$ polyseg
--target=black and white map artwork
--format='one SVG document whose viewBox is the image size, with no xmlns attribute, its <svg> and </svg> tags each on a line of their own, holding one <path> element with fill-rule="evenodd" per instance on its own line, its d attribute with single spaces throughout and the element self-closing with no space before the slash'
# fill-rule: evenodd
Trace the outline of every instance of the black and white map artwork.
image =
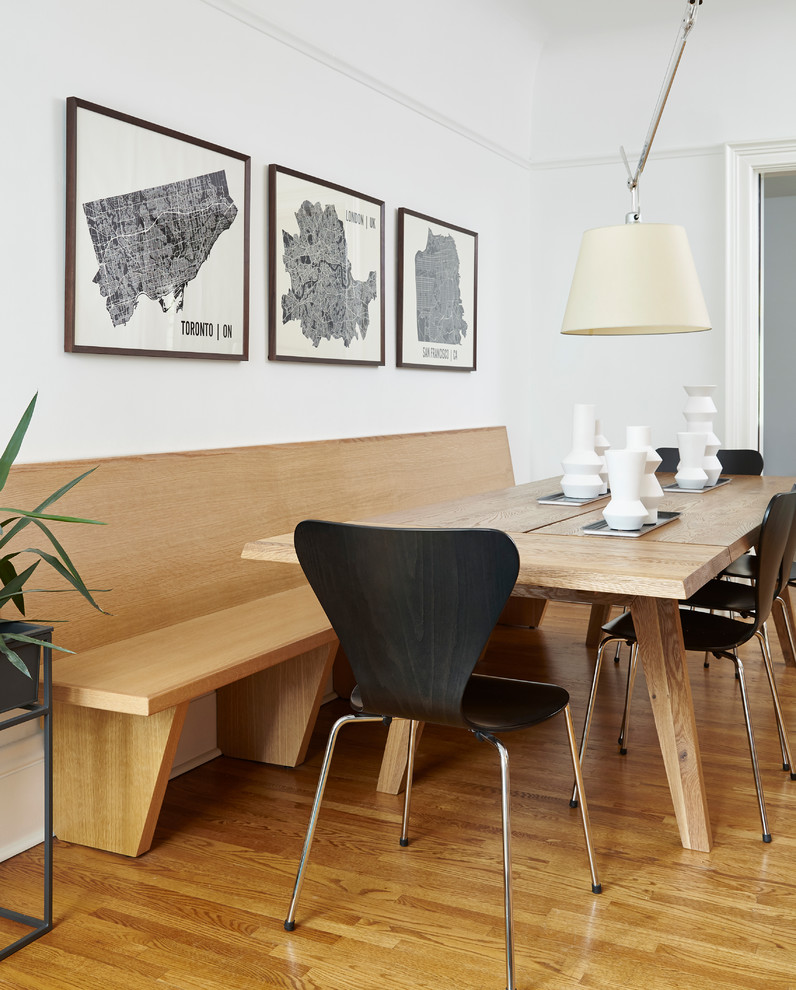
<svg viewBox="0 0 796 990">
<path fill-rule="evenodd" d="M 303 335 L 317 348 L 322 340 L 340 340 L 346 348 L 360 336 L 364 341 L 369 325 L 369 305 L 377 296 L 377 275 L 372 270 L 365 281 L 353 279 L 344 227 L 334 206 L 304 201 L 295 215 L 299 230 L 298 236 L 283 230 L 283 261 L 291 282 L 291 289 L 282 296 L 282 322 L 299 321 Z"/>
<path fill-rule="evenodd" d="M 462 316 L 464 312 L 460 288 L 460 265 L 458 251 L 453 237 L 449 235 L 435 234 L 429 228 L 426 248 L 415 253 L 416 306 L 417 312 L 417 341 L 439 344 L 460 345 L 467 332 L 468 325 Z"/>
<path fill-rule="evenodd" d="M 142 295 L 159 303 L 163 311 L 182 310 L 186 285 L 196 277 L 220 235 L 232 225 L 239 211 L 229 194 L 226 173 L 221 171 L 85 203 L 83 207 L 99 268 L 93 280 L 98 285 L 114 327 L 128 324 Z"/>
</svg>

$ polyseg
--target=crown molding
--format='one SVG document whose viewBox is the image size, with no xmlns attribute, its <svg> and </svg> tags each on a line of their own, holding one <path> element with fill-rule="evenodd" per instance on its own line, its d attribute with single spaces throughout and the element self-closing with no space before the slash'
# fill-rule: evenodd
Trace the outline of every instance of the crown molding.
<svg viewBox="0 0 796 990">
<path fill-rule="evenodd" d="M 623 164 L 618 150 L 616 155 L 573 156 L 569 158 L 551 159 L 531 159 L 530 164 L 531 171 L 559 170 L 563 169 L 603 166 Z M 655 148 L 654 160 L 670 160 L 699 157 L 723 157 L 725 144 L 696 147 L 676 148 L 667 150 Z M 634 155 L 628 152 L 628 158 L 633 161 Z"/>
<path fill-rule="evenodd" d="M 481 147 L 491 153 L 525 170 L 531 169 L 531 161 L 526 157 L 520 155 L 426 105 L 350 64 L 294 35 L 234 0 L 200 0 L 206 5 L 269 37 L 273 40 L 376 92 L 395 103 Z"/>
</svg>

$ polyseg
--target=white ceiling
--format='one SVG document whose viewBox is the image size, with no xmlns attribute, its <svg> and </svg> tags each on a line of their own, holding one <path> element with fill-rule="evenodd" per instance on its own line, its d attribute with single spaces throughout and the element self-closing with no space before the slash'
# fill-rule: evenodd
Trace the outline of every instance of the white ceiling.
<svg viewBox="0 0 796 990">
<path fill-rule="evenodd" d="M 679 24 L 685 14 L 686 0 L 515 0 L 518 8 L 524 7 L 545 32 L 555 36 L 589 33 L 602 30 L 619 30 L 636 26 L 665 22 L 670 23 L 674 39 Z M 700 16 L 712 9 L 723 13 L 750 12 L 753 6 L 750 0 L 703 0 Z"/>
</svg>

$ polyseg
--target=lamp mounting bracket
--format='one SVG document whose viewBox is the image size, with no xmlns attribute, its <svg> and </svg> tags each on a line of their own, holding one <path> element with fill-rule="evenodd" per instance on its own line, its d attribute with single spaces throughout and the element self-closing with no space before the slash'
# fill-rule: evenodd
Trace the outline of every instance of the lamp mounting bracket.
<svg viewBox="0 0 796 990">
<path fill-rule="evenodd" d="M 631 212 L 626 215 L 626 223 L 640 222 L 639 194 L 638 189 L 640 176 L 646 164 L 657 129 L 689 34 L 695 24 L 699 8 L 704 0 L 686 0 L 686 7 L 672 53 L 635 172 L 631 171 L 624 148 L 619 148 L 628 174 L 628 188 L 631 194 Z"/>
</svg>

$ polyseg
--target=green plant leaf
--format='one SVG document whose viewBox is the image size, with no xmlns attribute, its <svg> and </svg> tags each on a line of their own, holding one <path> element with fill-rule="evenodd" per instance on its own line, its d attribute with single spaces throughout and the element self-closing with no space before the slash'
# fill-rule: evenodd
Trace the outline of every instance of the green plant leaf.
<svg viewBox="0 0 796 990">
<path fill-rule="evenodd" d="M 71 522 L 98 525 L 105 525 L 105 523 L 93 520 L 66 516 L 47 516 L 42 511 L 59 499 L 87 476 L 97 470 L 95 466 L 70 481 L 60 488 L 46 499 L 32 511 L 19 510 L 11 508 L 0 508 L 0 512 L 15 512 L 14 518 L 5 520 L 3 525 L 15 523 L 0 540 L 0 548 L 32 521 L 37 518 L 49 519 L 55 521 Z"/>
<path fill-rule="evenodd" d="M 18 632 L 4 634 L 0 630 L 0 641 L 6 645 L 9 640 L 28 643 L 43 646 L 67 654 L 74 655 L 75 651 L 62 647 L 48 641 L 29 636 Z M 0 647 L 0 652 L 5 652 L 1 646 Z"/>
<path fill-rule="evenodd" d="M 36 393 L 27 408 L 0 458 L 0 490 L 2 490 L 6 482 L 11 466 L 14 462 L 19 451 L 32 417 L 34 411 L 38 393 Z"/>
<path fill-rule="evenodd" d="M 99 604 L 92 597 L 91 593 L 77 573 L 64 564 L 59 558 L 40 549 L 34 548 L 28 548 L 25 552 L 35 553 L 55 570 L 70 584 L 95 608 L 101 613 L 106 614 Z"/>
<path fill-rule="evenodd" d="M 11 663 L 15 667 L 30 678 L 31 677 L 30 672 L 27 667 L 16 653 L 6 644 L 4 636 L 0 636 L 0 654 L 4 654 Z"/>
<path fill-rule="evenodd" d="M 33 572 L 39 565 L 40 561 L 35 561 L 32 565 L 25 570 L 17 574 L 12 565 L 9 565 L 14 572 L 14 576 L 7 580 L 4 577 L 4 584 L 0 592 L 0 607 L 8 600 L 12 600 L 22 615 L 25 615 L 24 606 L 24 601 L 22 591 L 26 582 Z"/>
<path fill-rule="evenodd" d="M 83 518 L 58 515 L 46 514 L 36 511 L 29 511 L 7 507 L 0 507 L 0 512 L 11 512 L 16 513 L 16 516 L 4 521 L 6 524 L 22 517 L 26 518 L 32 521 L 38 519 L 70 523 L 75 523 L 95 525 L 108 525 L 102 521 Z"/>
<path fill-rule="evenodd" d="M 10 583 L 19 577 L 18 576 L 15 568 L 11 561 L 16 554 L 12 554 L 0 559 L 0 581 L 2 581 L 2 590 L 4 594 Z M 21 592 L 17 595 L 12 594 L 12 599 L 18 610 L 24 615 L 24 599 Z"/>
<path fill-rule="evenodd" d="M 102 614 L 107 614 L 92 597 L 96 590 L 87 588 L 68 555 L 47 523 L 75 523 L 93 525 L 105 525 L 100 521 L 48 512 L 49 507 L 95 470 L 96 466 L 77 476 L 54 492 L 33 510 L 24 510 L 13 508 L 0 508 L 0 514 L 10 514 L 0 522 L 0 550 L 27 526 L 34 525 L 47 537 L 53 552 L 36 548 L 16 549 L 0 557 L 0 608 L 11 601 L 23 616 L 25 615 L 25 595 L 31 593 L 61 593 L 74 589 Z M 4 487 L 29 426 L 38 396 L 34 395 L 0 458 L 0 491 Z M 25 588 L 25 584 L 43 560 L 72 587 L 65 589 Z M 43 644 L 67 653 L 73 652 L 21 634 L 2 634 L 2 627 L 7 620 L 0 618 L 0 660 L 4 656 L 19 669 L 28 672 L 15 652 L 8 646 L 8 642 L 15 640 Z M 18 564 L 12 563 L 13 559 L 23 553 L 35 554 L 39 559 L 22 571 L 17 570 Z"/>
</svg>

